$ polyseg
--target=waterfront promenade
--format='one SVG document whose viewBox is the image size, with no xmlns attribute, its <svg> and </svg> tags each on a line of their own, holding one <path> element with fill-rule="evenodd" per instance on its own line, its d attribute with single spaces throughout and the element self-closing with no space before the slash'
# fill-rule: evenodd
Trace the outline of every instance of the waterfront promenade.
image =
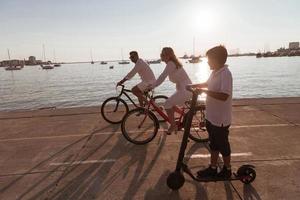
<svg viewBox="0 0 300 200">
<path fill-rule="evenodd" d="M 163 199 L 270 199 L 300 199 L 300 98 L 275 98 L 273 99 L 252 99 L 234 100 L 233 113 L 233 123 L 231 127 L 230 138 L 232 146 L 232 169 L 237 169 L 240 165 L 249 163 L 256 166 L 257 178 L 251 185 L 244 186 L 240 181 L 229 182 L 195 183 L 185 174 L 186 184 L 178 191 L 171 191 L 166 185 L 166 179 L 169 173 L 175 169 L 176 161 L 183 132 L 166 137 L 161 130 L 152 143 L 142 146 L 137 146 L 126 141 L 122 135 L 119 125 L 112 125 L 103 120 L 100 113 L 100 107 L 91 107 L 56 109 L 46 109 L 31 111 L 0 112 L 0 199 L 73 199 L 146 199 L 150 200 Z M 199 144 L 189 141 L 186 156 L 190 167 L 195 172 L 209 163 L 208 150 L 204 144 Z M 165 125 L 161 124 L 162 131 Z"/>
</svg>

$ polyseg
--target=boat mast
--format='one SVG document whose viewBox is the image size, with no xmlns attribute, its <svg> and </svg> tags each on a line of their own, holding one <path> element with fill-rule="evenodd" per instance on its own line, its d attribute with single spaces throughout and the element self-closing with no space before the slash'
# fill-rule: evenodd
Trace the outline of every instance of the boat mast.
<svg viewBox="0 0 300 200">
<path fill-rule="evenodd" d="M 91 63 L 93 63 L 93 62 L 92 49 L 90 49 L 90 51 Z"/>
<path fill-rule="evenodd" d="M 43 43 L 43 56 L 44 62 L 46 62 L 45 49 L 45 45 Z"/>
<path fill-rule="evenodd" d="M 121 48 L 121 50 L 122 62 L 124 61 L 123 54 L 123 48 Z"/>
<path fill-rule="evenodd" d="M 54 59 L 54 63 L 56 63 L 56 59 L 55 48 L 53 51 Z"/>
<path fill-rule="evenodd" d="M 9 60 L 9 66 L 11 66 L 11 61 L 9 49 L 7 49 L 8 56 Z"/>
<path fill-rule="evenodd" d="M 11 58 L 10 57 L 10 53 L 8 48 L 7 50 L 9 61 Z"/>
<path fill-rule="evenodd" d="M 193 56 L 196 57 L 195 54 L 195 37 L 193 37 Z"/>
</svg>

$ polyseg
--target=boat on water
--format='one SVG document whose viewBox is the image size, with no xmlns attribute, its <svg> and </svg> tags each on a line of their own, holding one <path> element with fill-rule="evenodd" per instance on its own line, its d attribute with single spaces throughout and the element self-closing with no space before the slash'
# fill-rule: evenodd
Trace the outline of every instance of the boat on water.
<svg viewBox="0 0 300 200">
<path fill-rule="evenodd" d="M 45 50 L 45 46 L 43 43 L 43 58 L 45 62 L 43 62 L 45 63 L 40 65 L 42 69 L 48 69 L 46 70 L 50 69 L 53 69 L 54 67 L 55 66 L 51 65 L 51 61 L 46 62 L 46 55 Z"/>
<path fill-rule="evenodd" d="M 49 64 L 43 65 L 44 64 L 40 65 L 42 69 L 47 69 L 45 70 L 52 69 L 55 67 Z"/>
<path fill-rule="evenodd" d="M 11 66 L 5 67 L 5 70 L 11 71 L 12 70 L 20 70 L 25 66 L 20 65 L 18 66 Z"/>
<path fill-rule="evenodd" d="M 57 67 L 61 67 L 61 63 L 60 65 L 56 60 L 56 57 L 55 48 L 53 52 L 54 56 L 54 65 L 52 66 Z"/>
<path fill-rule="evenodd" d="M 128 61 L 124 61 L 126 60 L 118 62 L 120 64 L 130 64 L 130 62 Z"/>
<path fill-rule="evenodd" d="M 101 61 L 100 64 L 102 65 L 106 65 L 108 63 L 104 61 Z"/>
<path fill-rule="evenodd" d="M 158 60 L 150 60 L 146 62 L 149 64 L 160 64 L 161 63 L 161 59 L 156 59 Z"/>
<path fill-rule="evenodd" d="M 9 62 L 7 67 L 5 67 L 5 70 L 9 71 L 16 70 L 21 70 L 24 66 L 25 61 L 24 63 L 20 63 L 18 64 L 12 63 L 13 61 L 12 59 L 11 61 L 9 49 L 7 49 L 8 57 L 9 58 L 8 62 Z"/>
<path fill-rule="evenodd" d="M 192 64 L 199 63 L 203 60 L 200 59 L 200 56 L 195 56 L 195 36 L 193 39 L 193 56 L 192 54 L 191 59 L 188 60 L 189 63 L 194 63 Z"/>
<path fill-rule="evenodd" d="M 113 69 L 114 67 L 115 66 L 110 66 L 109 69 Z"/>
<path fill-rule="evenodd" d="M 130 64 L 130 62 L 125 60 L 124 61 L 123 54 L 123 49 L 121 49 L 122 61 L 117 62 L 122 65 L 126 64 Z"/>
<path fill-rule="evenodd" d="M 90 49 L 90 54 L 91 60 L 91 64 L 94 64 L 93 58 L 92 49 Z"/>
<path fill-rule="evenodd" d="M 179 58 L 183 59 L 188 59 L 190 57 L 186 54 L 183 54 L 185 55 Z"/>
<path fill-rule="evenodd" d="M 194 63 L 192 64 L 196 63 L 200 63 L 202 60 L 201 61 L 200 56 L 196 57 L 191 57 L 193 58 L 189 60 L 188 59 L 189 63 Z"/>
</svg>

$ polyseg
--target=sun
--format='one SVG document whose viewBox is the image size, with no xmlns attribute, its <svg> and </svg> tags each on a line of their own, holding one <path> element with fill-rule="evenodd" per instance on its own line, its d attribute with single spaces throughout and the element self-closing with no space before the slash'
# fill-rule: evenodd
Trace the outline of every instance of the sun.
<svg viewBox="0 0 300 200">
<path fill-rule="evenodd" d="M 199 10 L 198 12 L 194 13 L 193 14 L 192 19 L 190 24 L 193 28 L 195 31 L 199 32 L 208 33 L 213 31 L 216 26 L 216 12 L 209 10 L 205 9 L 207 10 Z"/>
</svg>

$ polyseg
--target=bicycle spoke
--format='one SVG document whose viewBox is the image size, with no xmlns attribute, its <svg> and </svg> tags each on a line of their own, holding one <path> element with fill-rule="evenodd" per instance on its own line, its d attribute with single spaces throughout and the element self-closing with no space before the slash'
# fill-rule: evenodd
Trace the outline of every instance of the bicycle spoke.
<svg viewBox="0 0 300 200">
<path fill-rule="evenodd" d="M 101 113 L 104 119 L 110 123 L 117 124 L 115 123 L 119 123 L 122 121 L 123 117 L 128 111 L 128 107 L 124 100 L 120 99 L 117 97 L 111 97 L 104 102 L 101 107 Z"/>
<path fill-rule="evenodd" d="M 138 108 L 129 112 L 125 117 L 122 123 L 122 132 L 126 139 L 136 144 L 144 144 L 152 140 L 155 136 L 157 132 L 158 128 L 158 122 L 153 119 L 153 116 L 142 108 Z"/>
</svg>

